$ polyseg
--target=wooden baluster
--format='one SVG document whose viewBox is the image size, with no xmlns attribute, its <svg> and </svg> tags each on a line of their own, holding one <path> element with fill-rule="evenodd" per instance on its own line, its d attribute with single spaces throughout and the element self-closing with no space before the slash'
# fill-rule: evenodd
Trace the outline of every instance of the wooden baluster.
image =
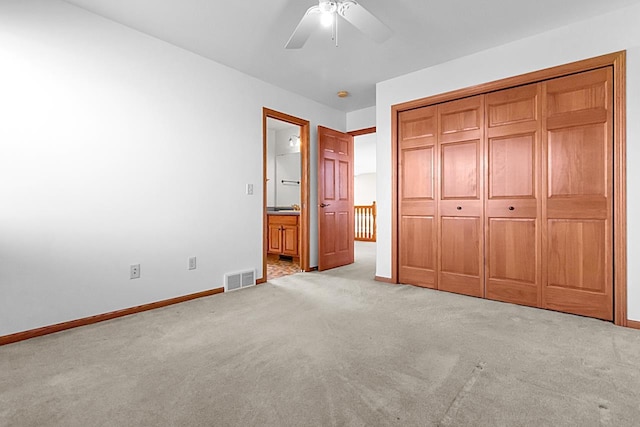
<svg viewBox="0 0 640 427">
<path fill-rule="evenodd" d="M 364 206 L 365 205 L 358 206 L 354 206 L 355 228 L 355 240 L 368 241 L 376 242 L 376 206 L 374 201 L 372 205 Z"/>
</svg>

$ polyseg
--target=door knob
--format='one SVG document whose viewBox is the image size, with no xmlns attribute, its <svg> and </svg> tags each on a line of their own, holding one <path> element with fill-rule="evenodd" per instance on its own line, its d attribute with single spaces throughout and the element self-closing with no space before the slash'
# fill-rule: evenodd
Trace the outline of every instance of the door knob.
<svg viewBox="0 0 640 427">
<path fill-rule="evenodd" d="M 510 206 L 507 208 L 511 211 L 515 210 L 516 209 L 512 206 Z"/>
<path fill-rule="evenodd" d="M 456 209 L 458 210 L 462 210 L 462 207 L 461 206 L 457 206 Z"/>
<path fill-rule="evenodd" d="M 320 207 L 324 208 L 325 207 L 330 206 L 330 204 L 321 203 L 320 206 Z"/>
</svg>

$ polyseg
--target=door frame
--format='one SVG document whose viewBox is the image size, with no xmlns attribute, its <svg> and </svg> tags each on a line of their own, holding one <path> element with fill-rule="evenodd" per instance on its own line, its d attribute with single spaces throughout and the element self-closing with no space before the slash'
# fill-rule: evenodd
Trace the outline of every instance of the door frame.
<svg viewBox="0 0 640 427">
<path fill-rule="evenodd" d="M 392 260 L 392 276 L 389 282 L 398 284 L 398 254 L 399 248 L 398 229 L 399 225 L 398 216 L 398 116 L 400 112 L 481 94 L 520 86 L 608 66 L 612 66 L 614 75 L 613 91 L 614 119 L 613 125 L 614 129 L 614 146 L 613 245 L 614 255 L 613 259 L 614 313 L 614 324 L 621 326 L 628 326 L 627 311 L 627 225 L 626 202 L 626 51 L 617 52 L 517 76 L 394 105 L 391 109 L 392 177 L 392 226 L 391 230 Z"/>
<path fill-rule="evenodd" d="M 364 128 L 350 131 L 346 133 L 354 137 L 373 133 L 376 133 L 376 125 L 372 127 Z"/>
<path fill-rule="evenodd" d="M 269 118 L 289 123 L 300 127 L 301 178 L 301 208 L 299 225 L 300 229 L 300 264 L 301 270 L 306 272 L 310 271 L 309 262 L 309 178 L 310 171 L 309 164 L 310 128 L 310 121 L 264 107 L 263 108 L 262 114 L 263 134 L 263 243 L 262 278 L 257 280 L 257 284 L 267 282 L 267 250 L 268 238 L 267 203 L 267 138 L 268 134 L 267 129 L 267 121 Z"/>
</svg>

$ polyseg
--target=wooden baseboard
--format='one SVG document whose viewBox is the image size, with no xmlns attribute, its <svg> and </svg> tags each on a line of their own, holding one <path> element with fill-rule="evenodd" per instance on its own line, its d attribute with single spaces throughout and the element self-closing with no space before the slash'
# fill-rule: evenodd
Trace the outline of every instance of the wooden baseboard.
<svg viewBox="0 0 640 427">
<path fill-rule="evenodd" d="M 381 282 L 393 284 L 397 284 L 396 283 L 392 278 L 388 278 L 379 276 L 375 276 L 375 280 Z"/>
<path fill-rule="evenodd" d="M 84 326 L 129 315 L 159 308 L 191 300 L 217 294 L 224 292 L 224 288 L 218 288 L 165 300 L 124 309 L 111 312 L 65 322 L 4 336 L 0 336 L 0 346 L 25 340 L 36 337 L 54 333 L 77 327 Z"/>
<path fill-rule="evenodd" d="M 640 321 L 628 320 L 627 321 L 627 327 L 640 330 Z"/>
</svg>

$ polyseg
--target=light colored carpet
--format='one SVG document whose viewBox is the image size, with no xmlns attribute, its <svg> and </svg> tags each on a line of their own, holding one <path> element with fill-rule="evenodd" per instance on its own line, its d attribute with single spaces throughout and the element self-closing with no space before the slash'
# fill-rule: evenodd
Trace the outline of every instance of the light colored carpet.
<svg viewBox="0 0 640 427">
<path fill-rule="evenodd" d="M 602 321 L 405 286 L 390 285 L 373 281 L 374 244 L 358 244 L 357 264 L 322 273 L 303 273 L 278 279 L 266 284 L 6 346 L 0 348 L 0 426 L 412 426 L 640 426 L 640 331 L 621 328 Z"/>
</svg>

